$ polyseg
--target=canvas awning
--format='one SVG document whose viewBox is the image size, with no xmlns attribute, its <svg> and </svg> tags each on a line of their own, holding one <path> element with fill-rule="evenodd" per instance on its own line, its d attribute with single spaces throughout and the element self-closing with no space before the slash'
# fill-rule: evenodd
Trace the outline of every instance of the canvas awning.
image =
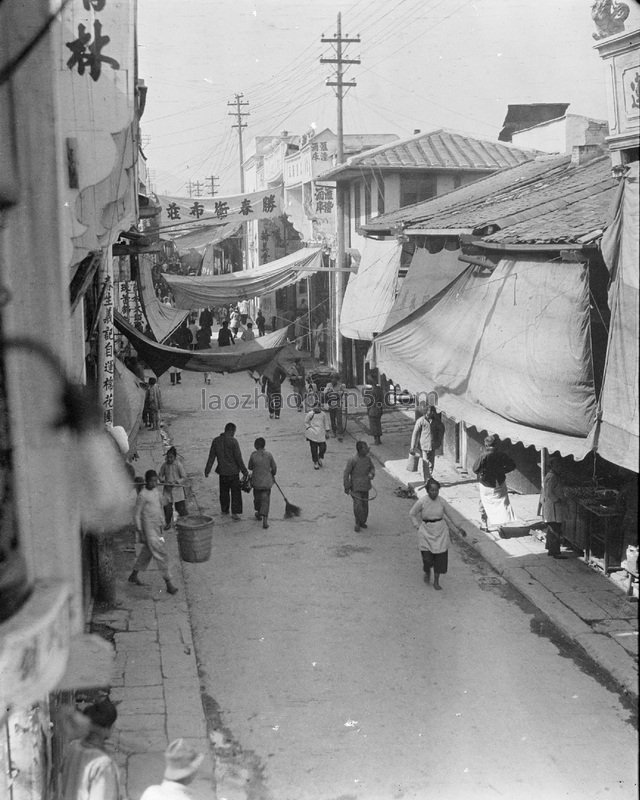
<svg viewBox="0 0 640 800">
<path fill-rule="evenodd" d="M 629 171 L 623 179 L 615 203 L 614 220 L 602 239 L 602 252 L 612 280 L 609 296 L 611 314 L 608 347 L 601 401 L 601 424 L 598 441 L 598 451 L 603 458 L 635 472 L 639 471 L 639 453 L 640 449 L 638 409 L 639 355 L 638 349 L 639 333 L 638 327 L 639 309 L 639 268 L 640 258 L 638 237 L 639 219 L 638 162 L 629 165 Z"/>
<path fill-rule="evenodd" d="M 320 248 L 304 248 L 285 257 L 253 269 L 223 275 L 199 277 L 163 274 L 173 293 L 176 307 L 183 309 L 197 309 L 256 297 L 299 281 L 322 268 L 322 252 Z"/>
<path fill-rule="evenodd" d="M 188 311 L 169 307 L 160 302 L 155 292 L 152 277 L 152 268 L 150 260 L 142 257 L 138 261 L 139 265 L 138 274 L 138 284 L 140 296 L 144 311 L 154 336 L 158 342 L 162 342 L 169 338 L 188 315 Z"/>
<path fill-rule="evenodd" d="M 185 253 L 192 249 L 203 251 L 209 246 L 219 244 L 229 238 L 237 234 L 242 226 L 238 223 L 228 223 L 230 224 L 207 225 L 176 235 L 171 236 L 173 242 L 179 253 Z"/>
<path fill-rule="evenodd" d="M 402 281 L 397 297 L 387 319 L 386 328 L 390 328 L 435 297 L 449 285 L 466 269 L 468 265 L 458 260 L 461 250 L 457 249 L 452 251 L 443 247 L 438 253 L 431 253 L 425 248 L 417 247 L 412 258 L 407 275 Z"/>
<path fill-rule="evenodd" d="M 185 350 L 160 344 L 153 342 L 128 323 L 120 313 L 114 311 L 114 324 L 129 340 L 141 358 L 158 377 L 174 366 L 186 371 L 201 372 L 237 372 L 247 370 L 261 370 L 287 345 L 287 327 L 249 342 L 238 342 L 225 348 L 218 348 L 216 343 L 207 350 Z"/>
<path fill-rule="evenodd" d="M 145 396 L 145 390 L 141 387 L 138 379 L 117 357 L 114 361 L 115 366 L 114 381 L 114 398 L 113 425 L 123 427 L 132 446 L 136 437 L 142 418 Z"/>
<path fill-rule="evenodd" d="M 350 275 L 342 303 L 340 318 L 340 331 L 342 335 L 353 339 L 368 340 L 372 339 L 374 334 L 383 330 L 395 299 L 402 248 L 402 243 L 395 239 L 380 241 L 372 239 L 365 239 L 361 260 L 357 273 Z"/>
<path fill-rule="evenodd" d="M 466 269 L 447 289 L 404 320 L 375 338 L 369 353 L 369 361 L 390 379 L 422 398 L 436 391 L 440 408 L 453 418 L 511 440 L 582 459 L 592 447 L 596 405 L 591 355 L 588 270 L 584 264 L 530 260 L 501 259 L 492 274 L 479 274 L 473 266 Z"/>
</svg>

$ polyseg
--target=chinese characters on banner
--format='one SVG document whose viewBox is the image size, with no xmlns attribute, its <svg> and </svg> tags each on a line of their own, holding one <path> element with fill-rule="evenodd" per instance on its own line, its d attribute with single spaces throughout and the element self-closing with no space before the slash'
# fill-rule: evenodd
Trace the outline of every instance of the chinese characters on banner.
<svg viewBox="0 0 640 800">
<path fill-rule="evenodd" d="M 66 64 L 68 68 L 82 76 L 87 72 L 94 82 L 98 81 L 102 72 L 102 66 L 106 65 L 115 70 L 120 70 L 120 63 L 105 52 L 111 41 L 111 37 L 104 32 L 102 19 L 95 17 L 92 26 L 88 26 L 83 23 L 77 23 L 77 39 L 65 42 L 65 46 L 70 50 L 71 55 Z M 85 11 L 97 13 L 104 11 L 108 0 L 82 0 L 82 5 Z"/>
<path fill-rule="evenodd" d="M 117 306 L 119 313 L 132 325 L 142 332 L 144 329 L 144 318 L 136 281 L 133 280 L 129 281 L 123 281 L 118 285 Z"/>
<path fill-rule="evenodd" d="M 107 282 L 100 311 L 99 340 L 99 362 L 102 366 L 101 375 L 102 384 L 101 389 L 103 420 L 104 424 L 112 424 L 113 422 L 115 358 L 114 351 L 114 324 L 113 320 L 114 302 L 113 284 L 110 277 L 106 277 Z"/>
<path fill-rule="evenodd" d="M 283 214 L 283 191 L 282 186 L 248 194 L 219 198 L 186 198 L 158 195 L 162 210 L 160 228 L 185 223 L 201 222 L 221 224 L 240 223 L 258 219 L 277 218 Z"/>
<path fill-rule="evenodd" d="M 334 190 L 331 188 L 316 185 L 314 188 L 314 210 L 319 215 L 332 215 L 334 207 Z"/>
</svg>

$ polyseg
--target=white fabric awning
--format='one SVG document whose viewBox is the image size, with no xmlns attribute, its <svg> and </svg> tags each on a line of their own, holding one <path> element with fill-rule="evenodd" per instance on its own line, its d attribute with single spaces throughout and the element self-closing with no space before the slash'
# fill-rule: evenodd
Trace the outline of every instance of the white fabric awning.
<svg viewBox="0 0 640 800">
<path fill-rule="evenodd" d="M 139 257 L 138 284 L 140 295 L 145 313 L 153 334 L 158 342 L 163 342 L 170 337 L 188 315 L 188 311 L 169 307 L 160 302 L 155 292 L 153 284 L 151 263 L 148 258 Z"/>
<path fill-rule="evenodd" d="M 173 293 L 176 307 L 183 309 L 198 309 L 256 297 L 299 281 L 322 269 L 322 252 L 320 248 L 304 248 L 285 257 L 253 269 L 223 275 L 198 277 L 163 274 Z"/>
<path fill-rule="evenodd" d="M 591 354 L 588 268 L 583 264 L 503 259 L 489 276 L 468 268 L 449 288 L 403 321 L 374 339 L 369 355 L 370 365 L 420 398 L 436 392 L 438 406 L 454 419 L 518 442 L 581 459 L 592 449 L 597 406 Z"/>
<path fill-rule="evenodd" d="M 353 339 L 368 340 L 385 328 L 386 322 L 395 300 L 402 247 L 402 243 L 395 239 L 380 241 L 366 238 L 358 273 L 350 275 L 342 304 L 340 319 L 340 331 L 342 335 Z"/>
<path fill-rule="evenodd" d="M 638 235 L 639 220 L 638 161 L 629 166 L 629 171 L 622 181 L 616 201 L 615 216 L 602 241 L 602 252 L 612 277 L 609 301 L 611 316 L 607 357 L 601 399 L 602 415 L 598 443 L 598 452 L 605 459 L 635 472 L 639 471 L 639 426 L 638 403 L 639 367 L 639 267 L 640 259 Z"/>
</svg>

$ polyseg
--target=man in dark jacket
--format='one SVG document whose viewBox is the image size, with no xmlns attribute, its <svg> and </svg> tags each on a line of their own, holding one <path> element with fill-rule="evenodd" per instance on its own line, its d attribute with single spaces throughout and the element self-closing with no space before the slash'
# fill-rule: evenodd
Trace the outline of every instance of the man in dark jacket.
<svg viewBox="0 0 640 800">
<path fill-rule="evenodd" d="M 233 520 L 239 520 L 243 508 L 241 486 L 239 475 L 241 471 L 245 479 L 249 474 L 242 458 L 239 444 L 235 438 L 236 427 L 235 423 L 227 423 L 222 434 L 213 439 L 204 472 L 205 476 L 208 476 L 216 460 L 217 464 L 216 471 L 219 476 L 219 497 L 222 514 L 228 514 L 231 506 L 231 515 Z"/>
<path fill-rule="evenodd" d="M 218 346 L 221 347 L 229 346 L 235 344 L 233 335 L 229 328 L 229 324 L 228 320 L 223 320 L 222 325 L 218 333 Z"/>
<path fill-rule="evenodd" d="M 515 462 L 503 452 L 498 449 L 498 436 L 489 434 L 484 441 L 484 450 L 474 463 L 472 469 L 477 474 L 480 497 L 481 528 L 486 529 L 496 528 L 501 525 L 515 520 L 515 514 L 510 504 L 506 482 L 506 474 L 512 471 L 516 468 Z"/>
<path fill-rule="evenodd" d="M 288 375 L 279 363 L 271 364 L 264 372 L 262 382 L 262 390 L 266 393 L 268 404 L 270 418 L 279 419 L 282 406 L 282 396 L 281 392 L 282 382 Z"/>
</svg>

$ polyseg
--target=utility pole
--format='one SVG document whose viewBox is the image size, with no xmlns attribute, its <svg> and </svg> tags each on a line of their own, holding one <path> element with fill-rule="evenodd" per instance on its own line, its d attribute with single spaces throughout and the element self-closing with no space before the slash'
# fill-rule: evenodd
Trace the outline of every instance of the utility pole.
<svg viewBox="0 0 640 800">
<path fill-rule="evenodd" d="M 226 103 L 228 106 L 235 107 L 235 111 L 227 113 L 228 115 L 237 117 L 237 121 L 231 128 L 238 128 L 239 148 L 240 172 L 240 185 L 241 193 L 244 193 L 243 150 L 242 130 L 247 127 L 247 123 L 242 122 L 243 117 L 249 116 L 249 112 L 242 112 L 241 108 L 249 105 L 248 101 L 242 102 L 243 94 L 235 93 L 235 101 Z"/>
<path fill-rule="evenodd" d="M 326 85 L 334 87 L 337 100 L 337 163 L 342 164 L 344 160 L 343 99 L 348 89 L 357 85 L 354 80 L 348 81 L 344 78 L 345 66 L 362 63 L 359 58 L 353 59 L 345 58 L 343 46 L 353 43 L 360 43 L 360 37 L 342 36 L 341 13 L 337 15 L 337 31 L 334 37 L 322 37 L 320 42 L 334 45 L 335 58 L 321 58 L 320 63 L 336 64 L 335 80 L 327 79 Z M 333 274 L 334 297 L 332 326 L 334 333 L 334 353 L 339 371 L 344 365 L 345 360 L 343 356 L 342 339 L 339 328 L 341 308 L 345 285 L 345 274 L 342 270 L 345 266 L 345 202 L 344 191 L 339 181 L 336 181 L 336 209 L 337 237 L 336 270 Z M 349 350 L 347 361 L 351 373 L 351 351 Z M 351 381 L 350 373 L 346 380 Z"/>
<path fill-rule="evenodd" d="M 210 182 L 210 189 L 208 189 L 208 193 L 212 198 L 218 193 L 216 183 L 220 182 L 218 176 L 210 176 L 204 179 L 204 182 Z"/>
</svg>

